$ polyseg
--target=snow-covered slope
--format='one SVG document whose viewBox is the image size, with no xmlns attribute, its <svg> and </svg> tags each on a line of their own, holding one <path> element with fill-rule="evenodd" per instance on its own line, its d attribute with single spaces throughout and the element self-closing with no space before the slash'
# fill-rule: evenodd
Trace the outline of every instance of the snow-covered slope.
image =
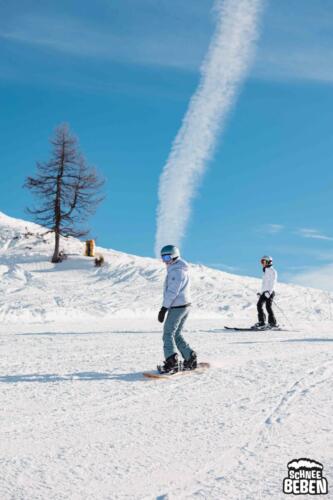
<svg viewBox="0 0 333 500">
<path fill-rule="evenodd" d="M 116 317 L 124 318 L 133 317 L 155 317 L 161 302 L 162 285 L 165 271 L 162 263 L 155 259 L 139 257 L 116 251 L 97 248 L 97 252 L 104 254 L 106 264 L 101 268 L 95 268 L 93 259 L 84 257 L 84 243 L 74 238 L 62 240 L 62 246 L 69 257 L 63 263 L 55 265 L 50 263 L 53 247 L 53 235 L 46 234 L 43 228 L 33 223 L 15 219 L 0 213 L 0 321 L 5 322 L 27 321 L 40 322 L 57 320 L 98 319 Z M 192 317 L 219 318 L 229 322 L 234 318 L 241 324 L 256 321 L 256 293 L 261 287 L 258 279 L 237 276 L 199 265 L 191 265 L 193 300 Z M 297 286 L 279 284 L 276 303 L 284 313 L 278 314 L 280 322 L 287 322 L 296 317 L 303 320 L 322 319 L 331 319 L 333 295 L 323 291 L 308 289 Z"/>
<path fill-rule="evenodd" d="M 211 362 L 210 370 L 172 377 L 169 381 L 146 380 L 141 373 L 152 369 L 162 357 L 161 325 L 155 319 L 160 303 L 164 268 L 158 261 L 101 249 L 107 263 L 103 269 L 94 268 L 92 259 L 83 257 L 83 244 L 73 239 L 64 242 L 64 248 L 70 255 L 67 261 L 55 266 L 49 262 L 53 241 L 50 235 L 43 236 L 40 227 L 0 215 L 0 338 L 1 362 L 0 385 L 1 500 L 200 500 L 283 500 L 282 483 L 287 474 L 287 462 L 303 457 L 321 462 L 331 490 L 333 482 L 332 463 L 333 459 L 332 406 L 333 374 L 333 323 L 330 318 L 332 296 L 324 292 L 279 284 L 278 305 L 287 312 L 288 320 L 277 310 L 278 320 L 287 326 L 287 331 L 231 332 L 223 330 L 224 323 L 248 324 L 256 319 L 255 303 L 259 280 L 236 276 L 200 266 L 192 266 L 194 306 L 186 327 L 186 338 L 201 360 Z"/>
</svg>

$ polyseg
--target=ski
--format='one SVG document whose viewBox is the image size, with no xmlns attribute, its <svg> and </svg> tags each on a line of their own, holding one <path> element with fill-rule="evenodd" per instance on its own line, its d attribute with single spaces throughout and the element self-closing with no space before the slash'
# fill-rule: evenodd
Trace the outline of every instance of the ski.
<svg viewBox="0 0 333 500">
<path fill-rule="evenodd" d="M 168 379 L 182 375 L 186 375 L 193 374 L 193 373 L 200 374 L 210 367 L 210 363 L 206 362 L 199 362 L 196 369 L 192 370 L 179 370 L 175 372 L 171 372 L 159 373 L 158 371 L 148 372 L 144 372 L 143 375 L 145 378 L 154 379 Z"/>
<path fill-rule="evenodd" d="M 284 329 L 283 329 L 279 327 L 267 328 L 255 328 L 247 327 L 249 328 L 233 327 L 225 326 L 224 328 L 225 330 L 238 331 L 279 331 L 288 331 Z"/>
</svg>

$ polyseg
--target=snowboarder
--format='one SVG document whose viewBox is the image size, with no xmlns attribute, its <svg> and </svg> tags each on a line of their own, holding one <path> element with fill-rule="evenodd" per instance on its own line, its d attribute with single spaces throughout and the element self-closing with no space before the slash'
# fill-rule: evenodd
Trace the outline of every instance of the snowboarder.
<svg viewBox="0 0 333 500">
<path fill-rule="evenodd" d="M 178 371 L 180 366 L 176 349 L 176 346 L 184 359 L 183 365 L 183 369 L 190 370 L 197 368 L 197 356 L 185 340 L 182 334 L 182 330 L 189 314 L 191 302 L 190 301 L 189 271 L 187 263 L 181 259 L 179 249 L 173 245 L 166 245 L 161 250 L 161 255 L 162 261 L 166 264 L 167 274 L 164 285 L 163 304 L 158 314 L 158 321 L 163 323 L 166 315 L 168 315 L 164 324 L 163 340 L 164 354 L 165 360 L 163 366 L 158 369 L 163 372 L 171 372 Z"/>
<path fill-rule="evenodd" d="M 276 320 L 272 307 L 273 301 L 275 294 L 275 288 L 277 280 L 277 273 L 273 266 L 273 261 L 272 257 L 268 256 L 263 256 L 260 262 L 263 268 L 263 276 L 261 293 L 257 294 L 259 298 L 257 305 L 258 317 L 258 322 L 251 328 L 258 329 L 273 328 L 278 326 Z M 263 308 L 265 304 L 268 315 L 268 325 L 265 324 L 266 318 Z"/>
</svg>

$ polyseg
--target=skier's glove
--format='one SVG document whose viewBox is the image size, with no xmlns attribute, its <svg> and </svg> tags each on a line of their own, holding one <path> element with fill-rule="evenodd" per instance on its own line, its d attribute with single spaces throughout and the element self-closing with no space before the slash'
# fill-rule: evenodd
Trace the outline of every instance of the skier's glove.
<svg viewBox="0 0 333 500">
<path fill-rule="evenodd" d="M 271 296 L 271 293 L 269 291 L 265 291 L 264 294 L 264 295 L 268 300 Z"/>
<path fill-rule="evenodd" d="M 261 297 L 261 293 L 257 292 L 256 296 L 257 295 L 259 297 Z"/>
<path fill-rule="evenodd" d="M 168 309 L 167 308 L 163 306 L 160 310 L 158 314 L 158 321 L 161 323 L 163 323 L 165 318 L 166 313 Z"/>
</svg>

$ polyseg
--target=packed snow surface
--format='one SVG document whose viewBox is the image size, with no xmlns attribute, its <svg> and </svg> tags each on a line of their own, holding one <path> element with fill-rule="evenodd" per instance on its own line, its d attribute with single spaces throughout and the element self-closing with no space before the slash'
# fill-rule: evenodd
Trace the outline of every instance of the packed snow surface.
<svg viewBox="0 0 333 500">
<path fill-rule="evenodd" d="M 105 267 L 96 269 L 91 259 L 83 257 L 83 244 L 75 239 L 62 242 L 69 258 L 56 267 L 49 262 L 53 239 L 38 226 L 0 214 L 0 294 L 1 397 L 0 418 L 0 500 L 11 500 L 201 499 L 232 500 L 283 499 L 282 482 L 288 473 L 287 463 L 304 458 L 323 463 L 323 474 L 332 488 L 333 439 L 332 434 L 333 347 L 332 294 L 290 285 L 279 285 L 277 301 L 285 316 L 277 309 L 277 316 L 286 331 L 254 332 L 226 332 L 223 325 L 244 326 L 255 322 L 255 303 L 259 280 L 236 276 L 201 266 L 192 266 L 193 309 L 185 334 L 201 360 L 211 362 L 211 368 L 203 372 L 177 376 L 168 380 L 147 380 L 141 373 L 152 369 L 162 357 L 161 326 L 155 319 L 160 305 L 164 269 L 158 261 L 101 249 L 106 261 Z"/>
</svg>

